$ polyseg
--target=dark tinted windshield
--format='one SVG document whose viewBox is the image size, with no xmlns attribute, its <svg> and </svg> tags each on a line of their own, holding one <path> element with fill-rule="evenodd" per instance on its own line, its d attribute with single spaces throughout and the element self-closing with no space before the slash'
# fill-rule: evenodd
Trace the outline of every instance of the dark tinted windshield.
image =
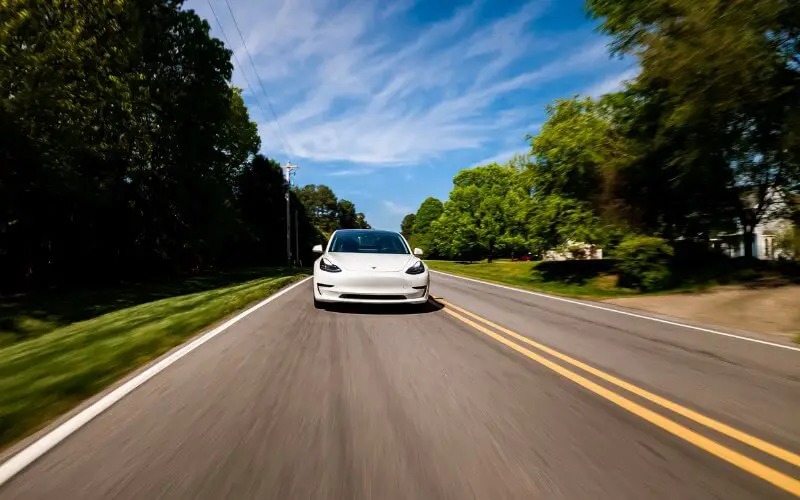
<svg viewBox="0 0 800 500">
<path fill-rule="evenodd" d="M 329 250 L 331 252 L 356 253 L 408 254 L 409 251 L 402 239 L 397 233 L 381 231 L 349 231 L 335 234 Z"/>
</svg>

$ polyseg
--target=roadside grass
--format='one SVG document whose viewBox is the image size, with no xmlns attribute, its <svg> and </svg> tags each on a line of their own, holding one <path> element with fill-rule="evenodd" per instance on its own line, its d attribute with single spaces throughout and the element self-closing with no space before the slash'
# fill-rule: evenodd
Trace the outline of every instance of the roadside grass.
<svg viewBox="0 0 800 500">
<path fill-rule="evenodd" d="M 255 279 L 286 276 L 295 271 L 280 267 L 211 271 L 183 278 L 171 278 L 167 281 L 155 280 L 128 282 L 113 286 L 87 288 L 78 286 L 67 289 L 51 289 L 28 294 L 0 295 L 0 348 L 14 343 L 31 339 L 60 327 L 99 316 L 106 313 L 161 299 L 211 290 L 239 284 Z"/>
<path fill-rule="evenodd" d="M 58 294 L 54 292 L 33 297 L 0 297 L 0 301 L 6 344 L 0 346 L 0 449 L 34 431 L 128 373 L 180 344 L 204 328 L 300 279 L 306 274 L 301 271 L 273 268 L 230 273 L 215 273 L 167 284 L 120 287 L 113 290 Z"/>
<path fill-rule="evenodd" d="M 513 262 L 509 260 L 496 260 L 491 263 L 485 261 L 477 262 L 462 262 L 430 260 L 425 262 L 431 269 L 467 277 L 475 278 L 497 283 L 510 285 L 531 290 L 558 295 L 582 298 L 615 298 L 638 295 L 642 294 L 633 289 L 617 288 L 616 283 L 616 276 L 609 274 L 601 274 L 581 282 L 555 281 L 545 281 L 534 272 L 537 262 Z"/>
</svg>

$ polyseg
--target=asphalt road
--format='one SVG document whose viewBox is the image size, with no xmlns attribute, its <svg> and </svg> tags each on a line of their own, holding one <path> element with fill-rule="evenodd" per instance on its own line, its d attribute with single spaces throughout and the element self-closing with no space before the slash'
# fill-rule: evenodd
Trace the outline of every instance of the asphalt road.
<svg viewBox="0 0 800 500">
<path fill-rule="evenodd" d="M 791 489 L 800 484 L 800 426 L 800 352 L 735 339 L 437 275 L 432 290 L 447 306 L 412 310 L 355 308 L 315 311 L 308 282 L 263 307 L 156 376 L 81 429 L 0 488 L 0 499 L 418 499 L 762 499 L 796 498 Z"/>
</svg>

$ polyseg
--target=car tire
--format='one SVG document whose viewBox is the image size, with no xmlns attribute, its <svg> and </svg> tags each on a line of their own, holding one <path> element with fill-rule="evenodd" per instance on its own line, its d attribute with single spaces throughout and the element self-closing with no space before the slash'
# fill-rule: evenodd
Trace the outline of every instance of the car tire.
<svg viewBox="0 0 800 500">
<path fill-rule="evenodd" d="M 325 308 L 324 304 L 320 301 L 316 299 L 316 297 L 313 298 L 314 308 L 317 309 L 323 309 Z"/>
</svg>

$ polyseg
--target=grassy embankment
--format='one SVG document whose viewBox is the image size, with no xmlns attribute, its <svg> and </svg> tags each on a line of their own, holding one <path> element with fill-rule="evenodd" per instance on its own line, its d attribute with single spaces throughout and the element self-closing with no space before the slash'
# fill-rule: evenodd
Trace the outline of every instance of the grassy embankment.
<svg viewBox="0 0 800 500">
<path fill-rule="evenodd" d="M 0 296 L 0 448 L 39 428 L 136 368 L 154 359 L 209 326 L 304 276 L 302 271 L 273 268 L 209 274 L 167 283 L 138 284 L 102 290 L 52 292 L 27 296 Z"/>
<path fill-rule="evenodd" d="M 497 260 L 491 263 L 485 261 L 477 262 L 462 262 L 431 260 L 426 262 L 431 269 L 449 273 L 542 292 L 574 297 L 587 298 L 609 298 L 638 295 L 637 291 L 632 289 L 617 288 L 615 275 L 608 273 L 598 273 L 594 276 L 568 277 L 561 279 L 548 280 L 540 276 L 535 272 L 536 262 L 514 262 L 507 260 Z"/>
</svg>

